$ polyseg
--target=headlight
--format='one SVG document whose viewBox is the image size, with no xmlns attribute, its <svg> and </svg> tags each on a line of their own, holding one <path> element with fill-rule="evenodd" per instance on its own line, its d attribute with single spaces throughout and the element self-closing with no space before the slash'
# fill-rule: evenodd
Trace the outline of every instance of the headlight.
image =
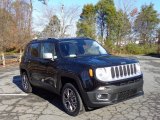
<svg viewBox="0 0 160 120">
<path fill-rule="evenodd" d="M 111 76 L 110 67 L 106 68 L 97 68 L 95 72 L 96 73 L 96 77 L 98 80 L 105 81 L 111 80 Z"/>
<path fill-rule="evenodd" d="M 140 64 L 138 63 L 136 63 L 136 67 L 137 73 L 141 73 Z"/>
</svg>

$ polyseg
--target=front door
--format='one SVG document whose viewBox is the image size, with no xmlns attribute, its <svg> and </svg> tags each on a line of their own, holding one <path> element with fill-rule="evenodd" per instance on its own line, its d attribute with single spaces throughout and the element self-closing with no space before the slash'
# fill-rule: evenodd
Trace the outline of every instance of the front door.
<svg viewBox="0 0 160 120">
<path fill-rule="evenodd" d="M 53 42 L 44 42 L 46 43 L 42 43 L 41 55 L 43 60 L 45 63 L 46 68 L 46 72 L 45 79 L 42 80 L 44 81 L 42 81 L 44 85 L 47 89 L 50 89 L 54 91 L 54 92 L 56 91 L 57 75 L 57 56 L 55 50 L 55 46 Z"/>
</svg>

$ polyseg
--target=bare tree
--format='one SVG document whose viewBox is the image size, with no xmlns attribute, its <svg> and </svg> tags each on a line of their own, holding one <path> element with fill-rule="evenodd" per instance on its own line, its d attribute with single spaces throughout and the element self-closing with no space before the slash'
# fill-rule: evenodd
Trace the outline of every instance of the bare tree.
<svg viewBox="0 0 160 120">
<path fill-rule="evenodd" d="M 31 31 L 32 15 L 33 8 L 32 5 L 32 0 L 30 0 L 30 2 L 29 3 L 24 0 L 16 0 L 13 4 L 14 16 L 15 22 L 16 20 L 17 28 L 17 46 L 18 44 L 17 48 L 20 52 L 20 57 L 18 58 L 21 58 L 22 52 L 22 50 L 24 46 L 31 38 Z"/>
<path fill-rule="evenodd" d="M 160 54 L 160 27 L 157 31 L 157 35 L 158 43 L 157 53 Z"/>
<path fill-rule="evenodd" d="M 131 29 L 130 33 L 126 36 L 128 38 L 126 39 L 133 40 L 131 39 L 135 38 L 135 33 L 133 29 L 134 25 L 134 22 L 138 13 L 138 10 L 136 6 L 135 7 L 135 2 L 138 0 L 119 0 L 119 2 L 118 9 L 123 11 L 124 14 L 126 14 L 129 20 L 131 27 L 130 25 Z M 124 22 L 127 22 L 125 20 L 127 19 L 124 19 Z"/>
<path fill-rule="evenodd" d="M 32 23 L 33 1 L 31 0 L 1 0 L 0 3 L 0 55 L 2 56 L 3 64 L 4 65 L 5 65 L 5 61 L 4 52 L 6 52 L 6 50 L 8 50 L 12 48 L 15 48 L 20 51 L 20 55 L 21 55 L 24 45 L 31 39 L 32 35 Z"/>
<path fill-rule="evenodd" d="M 58 14 L 60 14 L 59 17 L 61 24 L 60 33 L 59 37 L 67 37 L 68 35 L 66 34 L 70 34 L 67 32 L 71 31 L 71 28 L 73 28 L 75 23 L 76 18 L 77 20 L 79 7 L 75 6 L 76 7 L 64 8 L 66 7 L 62 4 L 61 8 L 60 9 L 61 12 Z"/>
<path fill-rule="evenodd" d="M 5 58 L 4 53 L 8 44 L 9 38 L 11 31 L 12 23 L 13 23 L 11 14 L 9 13 L 11 10 L 11 0 L 1 0 L 0 3 L 0 50 L 2 58 L 3 64 L 4 67 L 5 65 Z"/>
<path fill-rule="evenodd" d="M 45 5 L 47 5 L 48 0 L 37 0 L 41 2 Z"/>
<path fill-rule="evenodd" d="M 53 7 L 48 5 L 43 6 L 45 7 L 43 14 L 39 20 L 39 25 L 43 25 L 44 29 L 43 32 L 48 26 L 51 30 L 51 26 L 49 26 L 49 25 L 51 21 L 54 16 L 57 16 L 59 22 L 56 22 L 59 24 L 60 22 L 60 27 L 57 28 L 60 28 L 60 30 L 55 32 L 58 32 L 55 37 L 59 38 L 61 37 L 65 37 L 72 36 L 73 34 L 73 30 L 75 31 L 77 31 L 73 29 L 77 28 L 74 26 L 76 26 L 76 22 L 75 22 L 79 16 L 79 8 L 78 6 L 72 7 L 74 6 L 70 7 L 66 7 L 62 4 L 60 7 L 56 8 Z M 52 35 L 48 35 L 48 33 L 46 37 L 52 36 L 54 34 L 52 33 Z M 53 28 L 57 26 L 52 25 L 53 29 L 55 29 Z M 54 31 L 50 31 L 52 32 L 53 32 Z M 42 37 L 41 34 L 40 36 Z M 45 26 L 47 27 L 44 27 Z"/>
</svg>

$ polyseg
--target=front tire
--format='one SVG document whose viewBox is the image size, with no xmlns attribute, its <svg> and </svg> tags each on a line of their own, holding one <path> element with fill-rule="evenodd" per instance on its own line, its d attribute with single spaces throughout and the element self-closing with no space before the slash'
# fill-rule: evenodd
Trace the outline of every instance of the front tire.
<svg viewBox="0 0 160 120">
<path fill-rule="evenodd" d="M 22 85 L 23 91 L 27 93 L 31 93 L 32 91 L 32 87 L 29 81 L 27 74 L 24 72 L 22 75 Z"/>
<path fill-rule="evenodd" d="M 65 112 L 70 115 L 73 116 L 77 116 L 77 115 L 82 113 L 84 112 L 84 108 L 83 103 L 79 94 L 77 90 L 72 84 L 68 83 L 66 83 L 63 88 L 62 91 L 62 95 L 61 93 L 62 98 L 62 102 L 64 107 Z"/>
</svg>

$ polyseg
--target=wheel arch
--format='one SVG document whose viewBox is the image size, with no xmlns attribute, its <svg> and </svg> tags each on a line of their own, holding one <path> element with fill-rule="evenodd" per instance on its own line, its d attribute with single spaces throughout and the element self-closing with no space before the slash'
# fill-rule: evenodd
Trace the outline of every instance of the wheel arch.
<svg viewBox="0 0 160 120">
<path fill-rule="evenodd" d="M 26 70 L 22 68 L 21 67 L 20 72 L 21 76 L 24 72 L 27 74 L 27 70 Z"/>
<path fill-rule="evenodd" d="M 82 85 L 82 82 L 79 80 L 81 79 L 76 76 L 70 75 L 62 75 L 64 76 L 60 76 L 59 87 L 59 95 L 63 94 L 61 93 L 64 85 L 67 83 L 71 83 L 73 86 L 74 84 L 74 86 L 77 90 L 81 98 L 84 105 L 86 106 L 86 102 L 85 95 L 86 97 L 85 92 L 85 90 Z"/>
<path fill-rule="evenodd" d="M 81 94 L 81 92 L 83 89 L 79 78 L 72 76 L 68 76 L 64 75 L 60 77 L 59 87 L 59 91 L 60 95 L 63 88 L 63 87 L 66 83 L 70 83 L 73 84 L 80 94 Z"/>
</svg>

